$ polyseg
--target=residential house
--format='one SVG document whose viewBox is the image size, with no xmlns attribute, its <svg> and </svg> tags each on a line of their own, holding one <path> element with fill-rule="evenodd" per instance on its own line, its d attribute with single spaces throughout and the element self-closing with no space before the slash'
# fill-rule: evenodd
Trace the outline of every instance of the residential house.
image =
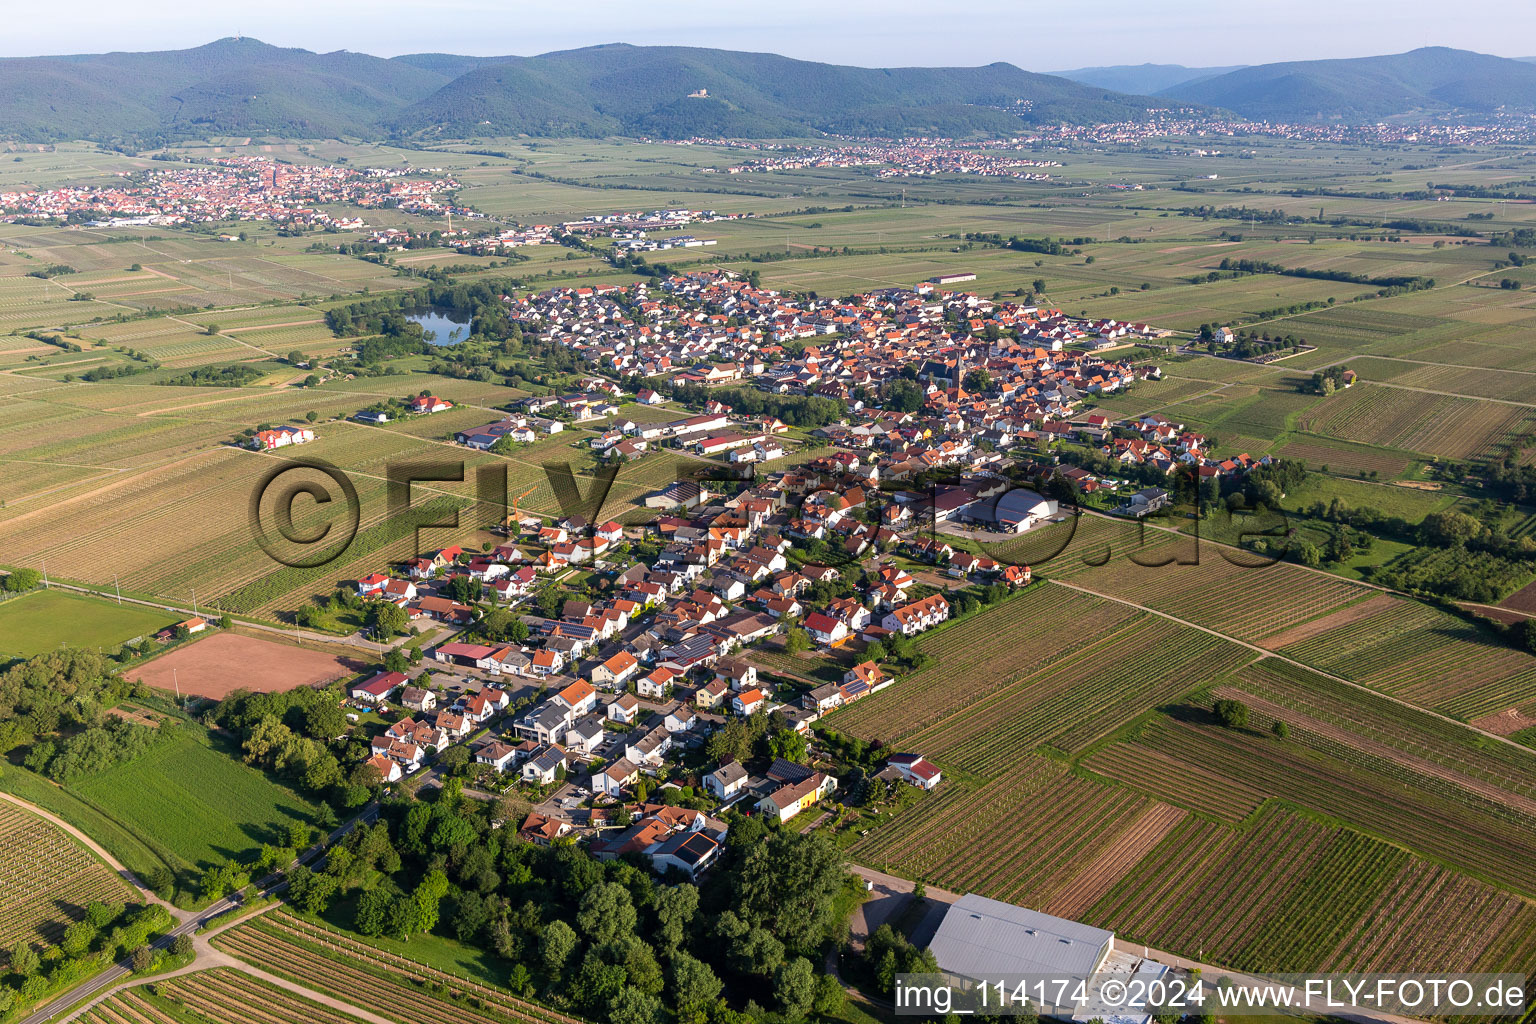
<svg viewBox="0 0 1536 1024">
<path fill-rule="evenodd" d="M 367 764 L 378 772 L 380 783 L 387 784 L 397 781 L 404 775 L 400 764 L 384 755 L 374 755 L 368 759 Z"/>
<path fill-rule="evenodd" d="M 408 709 L 419 712 L 431 712 L 436 706 L 437 700 L 435 692 L 419 687 L 406 686 L 401 693 L 400 703 Z"/>
<path fill-rule="evenodd" d="M 621 757 L 591 776 L 590 787 L 593 793 L 619 798 L 624 788 L 634 783 L 638 777 L 639 771 L 637 765 L 625 758 Z"/>
<path fill-rule="evenodd" d="M 604 738 L 603 716 L 593 713 L 582 717 L 571 723 L 564 734 L 563 745 L 569 753 L 589 755 L 595 751 Z"/>
<path fill-rule="evenodd" d="M 756 687 L 757 682 L 757 669 L 743 659 L 729 658 L 720 660 L 715 666 L 715 679 L 726 682 L 731 690 L 739 692 Z"/>
<path fill-rule="evenodd" d="M 836 778 L 820 772 L 813 772 L 799 781 L 785 782 L 758 802 L 757 808 L 760 813 L 774 817 L 781 823 L 788 821 L 802 810 L 814 804 L 836 789 Z"/>
<path fill-rule="evenodd" d="M 694 695 L 694 702 L 701 709 L 710 710 L 719 706 L 724 700 L 729 690 L 727 682 L 717 678 L 698 688 Z"/>
<path fill-rule="evenodd" d="M 625 651 L 620 651 L 602 663 L 594 667 L 591 672 L 591 680 L 594 685 L 610 690 L 623 689 L 639 670 L 639 663 L 632 655 Z"/>
<path fill-rule="evenodd" d="M 846 642 L 851 636 L 848 626 L 841 620 L 817 611 L 806 617 L 804 621 L 805 629 L 819 646 L 836 647 Z"/>
<path fill-rule="evenodd" d="M 543 784 L 551 784 L 556 780 L 558 773 L 566 767 L 566 752 L 557 744 L 549 743 L 541 746 L 523 763 L 521 771 L 523 780 Z"/>
<path fill-rule="evenodd" d="M 663 666 L 656 669 L 638 681 L 636 689 L 641 696 L 656 699 L 663 699 L 667 691 L 678 677 L 679 673 L 670 668 Z"/>
<path fill-rule="evenodd" d="M 885 615 L 881 622 L 882 627 L 892 632 L 898 632 L 908 636 L 914 635 L 945 621 L 949 615 L 949 604 L 942 594 L 933 594 L 928 597 L 893 609 Z"/>
<path fill-rule="evenodd" d="M 729 800 L 745 788 L 748 780 L 748 774 L 741 764 L 734 761 L 705 776 L 703 780 L 703 788 L 722 801 Z"/>
<path fill-rule="evenodd" d="M 663 720 L 663 727 L 672 733 L 686 732 L 691 730 L 698 719 L 692 708 L 685 704 L 680 704 L 667 713 Z"/>
<path fill-rule="evenodd" d="M 941 772 L 937 767 L 920 755 L 908 753 L 898 753 L 890 756 L 887 761 L 887 769 L 893 769 L 907 782 L 924 790 L 931 790 L 938 786 L 941 781 Z"/>
<path fill-rule="evenodd" d="M 607 715 L 610 720 L 626 724 L 633 723 L 641 708 L 635 695 L 624 693 L 611 702 L 607 708 Z"/>
<path fill-rule="evenodd" d="M 576 680 L 551 698 L 567 707 L 573 717 L 585 714 L 593 710 L 597 703 L 597 694 L 591 685 L 584 681 Z"/>
<path fill-rule="evenodd" d="M 407 681 L 407 677 L 401 672 L 380 672 L 367 680 L 353 685 L 349 691 L 349 697 L 377 705 L 384 702 L 393 692 Z"/>
<path fill-rule="evenodd" d="M 489 765 L 498 772 L 505 771 L 514 761 L 517 751 L 517 747 L 500 740 L 495 740 L 479 748 L 475 756 L 476 763 Z"/>
<path fill-rule="evenodd" d="M 517 835 L 523 841 L 542 846 L 550 846 L 553 842 L 574 832 L 574 827 L 570 822 L 538 813 L 532 811 L 519 830 Z"/>
<path fill-rule="evenodd" d="M 767 701 L 767 697 L 761 690 L 754 687 L 738 694 L 732 698 L 731 703 L 732 708 L 738 715 L 749 716 L 763 707 Z"/>
</svg>

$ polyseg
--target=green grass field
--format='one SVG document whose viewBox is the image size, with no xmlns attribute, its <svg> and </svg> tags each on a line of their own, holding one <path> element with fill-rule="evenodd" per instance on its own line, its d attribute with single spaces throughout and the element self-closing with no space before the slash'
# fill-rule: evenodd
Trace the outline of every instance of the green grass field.
<svg viewBox="0 0 1536 1024">
<path fill-rule="evenodd" d="M 311 821 L 314 806 L 240 761 L 239 752 L 220 737 L 188 723 L 175 738 L 156 746 L 144 757 L 86 778 L 68 788 L 86 804 L 131 832 L 187 881 L 192 872 L 227 858 L 239 859 L 263 842 L 275 840 L 291 821 Z"/>
<path fill-rule="evenodd" d="M 130 604 L 121 605 L 57 590 L 47 590 L 30 593 L 0 604 L 0 659 L 27 658 L 62 647 L 113 649 L 128 640 L 160 630 L 176 620 L 170 613 Z"/>
</svg>

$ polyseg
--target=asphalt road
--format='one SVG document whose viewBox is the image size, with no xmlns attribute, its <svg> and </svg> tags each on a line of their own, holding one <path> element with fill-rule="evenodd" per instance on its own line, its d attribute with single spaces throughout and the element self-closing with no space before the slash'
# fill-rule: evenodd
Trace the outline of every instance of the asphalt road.
<svg viewBox="0 0 1536 1024">
<path fill-rule="evenodd" d="M 129 959 L 125 958 L 87 981 L 61 994 L 21 1020 L 18 1024 L 41 1024 L 67 1013 L 73 1007 L 112 987 L 133 973 Z M 151 943 L 153 949 L 167 949 L 178 936 L 193 933 L 216 918 L 240 906 L 243 901 L 236 894 L 222 898 L 172 929 Z M 327 842 L 335 842 L 360 824 L 370 823 L 378 817 L 378 806 L 371 805 L 353 819 L 330 834 Z M 273 873 L 260 881 L 259 896 L 273 895 L 288 885 L 286 879 Z M 314 863 L 317 868 L 322 867 L 326 859 L 322 857 Z"/>
</svg>

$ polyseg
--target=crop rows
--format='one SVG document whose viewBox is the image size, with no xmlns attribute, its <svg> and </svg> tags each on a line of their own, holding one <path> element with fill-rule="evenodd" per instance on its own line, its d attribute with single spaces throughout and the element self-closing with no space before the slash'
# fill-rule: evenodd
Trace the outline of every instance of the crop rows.
<svg viewBox="0 0 1536 1024">
<path fill-rule="evenodd" d="M 1458 770 L 1363 737 L 1346 728 L 1324 723 L 1294 709 L 1249 695 L 1246 691 L 1228 686 L 1216 689 L 1212 696 L 1247 701 L 1251 726 L 1262 730 L 1272 728 L 1275 722 L 1287 723 L 1288 737 L 1320 753 L 1333 764 L 1351 766 L 1385 782 L 1383 789 L 1396 785 L 1419 790 L 1521 828 L 1536 829 L 1536 801 L 1477 780 Z"/>
<path fill-rule="evenodd" d="M 232 968 L 196 972 L 158 985 L 156 995 L 168 998 L 215 1024 L 358 1024 L 359 1018 L 259 981 Z"/>
<path fill-rule="evenodd" d="M 1131 939 L 1178 952 L 1234 965 L 1236 955 L 1268 930 L 1271 921 L 1294 886 L 1311 871 L 1324 854 L 1336 831 L 1303 820 L 1288 812 L 1274 808 L 1261 816 L 1252 827 L 1239 831 L 1196 818 L 1188 818 L 1088 912 L 1085 921 L 1113 929 Z"/>
<path fill-rule="evenodd" d="M 1536 831 L 1463 800 L 1458 801 L 1359 765 L 1347 764 L 1295 744 L 1263 740 L 1252 735 L 1161 721 L 1143 732 L 1143 742 L 1170 755 L 1187 760 L 1228 779 L 1347 822 L 1415 850 L 1527 893 L 1536 892 Z"/>
<path fill-rule="evenodd" d="M 1202 681 L 1236 667 L 1249 653 L 1210 635 L 1158 618 L 1144 616 L 1084 647 L 1067 660 L 1049 664 L 909 737 L 906 745 L 980 774 L 994 774 L 1048 740 L 1064 750 L 1078 750 L 1139 714 L 1198 686 Z"/>
<path fill-rule="evenodd" d="M 0 849 L 0 948 L 11 949 L 18 941 L 57 940 L 67 922 L 81 917 L 84 906 L 93 900 L 108 902 L 125 898 L 129 892 L 120 878 L 51 823 L 10 803 L 0 803 L 0 835 L 5 837 Z"/>
<path fill-rule="evenodd" d="M 1234 565 L 1206 545 L 1197 564 L 1143 565 L 1130 560 L 1131 554 L 1145 562 L 1174 557 L 1192 557 L 1194 538 L 1147 528 L 1145 547 L 1129 525 L 1114 532 L 1096 530 L 1079 552 L 1111 555 L 1104 565 L 1092 568 L 1069 556 L 1051 564 L 1047 574 L 1098 592 L 1146 605 L 1244 641 L 1255 641 L 1358 599 L 1360 587 L 1284 563 L 1253 567 Z"/>
<path fill-rule="evenodd" d="M 1076 919 L 1110 890 L 1152 849 L 1188 815 L 1184 809 L 1155 802 L 1143 812 L 1140 817 L 1082 867 L 1054 896 L 1046 909 L 1049 913 L 1070 919 Z"/>
<path fill-rule="evenodd" d="M 216 944 L 244 960 L 359 1005 L 364 1005 L 403 1024 L 470 1024 L 485 1020 L 540 1021 L 578 1024 L 578 1019 L 518 999 L 501 990 L 455 976 L 283 914 L 238 927 L 219 936 Z M 430 995 L 415 986 L 432 986 L 453 998 L 473 1001 L 482 1013 Z"/>
<path fill-rule="evenodd" d="M 1341 830 L 1335 833 L 1331 847 L 1312 870 L 1292 888 L 1284 902 L 1255 939 L 1233 961 L 1234 966 L 1275 971 L 1316 971 L 1320 958 L 1330 954 L 1341 937 L 1353 932 L 1355 925 L 1410 856 L 1398 848 L 1356 832 Z"/>
<path fill-rule="evenodd" d="M 1356 735 L 1362 743 L 1395 748 L 1461 775 L 1527 799 L 1536 798 L 1536 752 L 1506 744 L 1489 744 L 1470 730 L 1373 694 L 1269 658 L 1237 673 L 1234 681 L 1242 690 Z"/>
<path fill-rule="evenodd" d="M 78 1019 L 86 1024 L 181 1024 L 176 1017 L 160 1007 L 154 1005 L 138 990 L 128 989 L 93 1007 Z"/>
<path fill-rule="evenodd" d="M 1041 905 L 1100 849 L 1114 843 L 1154 803 L 1123 787 L 1108 786 L 1068 774 L 1058 766 L 1032 756 L 1006 775 L 968 792 L 954 786 L 856 844 L 849 853 L 861 862 L 884 866 L 961 891 L 974 891 L 1012 902 Z"/>
<path fill-rule="evenodd" d="M 1414 602 L 1400 601 L 1376 614 L 1284 648 L 1287 655 L 1416 704 L 1468 720 L 1536 700 L 1536 659 L 1496 642 L 1441 611 Z"/>
<path fill-rule="evenodd" d="M 893 742 L 1063 658 L 1107 633 L 1137 614 L 1131 609 L 1060 588 L 1036 587 L 1017 599 L 919 640 L 919 647 L 934 660 L 931 666 L 900 681 L 895 687 L 839 711 L 833 721 L 836 728 L 863 737 Z"/>
<path fill-rule="evenodd" d="M 1265 793 L 1221 777 L 1197 765 L 1134 742 L 1120 742 L 1097 751 L 1083 761 L 1084 766 L 1149 793 L 1177 793 L 1179 801 L 1199 811 L 1235 824 L 1244 820 L 1256 810 L 1267 797 Z"/>
<path fill-rule="evenodd" d="M 1485 457 L 1516 434 L 1529 419 L 1526 409 L 1469 398 L 1409 392 L 1363 384 L 1325 400 L 1301 418 L 1303 428 L 1326 436 L 1458 459 Z"/>
<path fill-rule="evenodd" d="M 1412 964 L 1431 964 L 1446 971 L 1511 970 L 1526 972 L 1536 960 L 1536 905 L 1445 868 L 1409 857 L 1360 918 L 1356 926 L 1343 935 L 1328 960 L 1344 971 L 1386 971 Z M 1499 945 L 1504 944 L 1508 952 L 1500 953 Z"/>
<path fill-rule="evenodd" d="M 1317 470 L 1326 465 L 1332 471 L 1340 471 L 1351 474 L 1373 470 L 1389 480 L 1403 472 L 1409 463 L 1409 458 L 1362 446 L 1344 443 L 1336 447 L 1312 439 L 1288 441 L 1280 450 L 1281 457 L 1304 460 L 1309 469 Z"/>
</svg>

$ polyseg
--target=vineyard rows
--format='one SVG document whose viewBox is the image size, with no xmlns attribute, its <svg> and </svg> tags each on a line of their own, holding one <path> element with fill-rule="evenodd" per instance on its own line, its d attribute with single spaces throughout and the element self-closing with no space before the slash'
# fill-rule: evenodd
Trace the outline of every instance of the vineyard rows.
<svg viewBox="0 0 1536 1024">
<path fill-rule="evenodd" d="M 1438 609 L 1403 599 L 1375 614 L 1284 648 L 1285 655 L 1425 707 L 1468 720 L 1536 700 L 1536 658 L 1496 642 Z"/>
<path fill-rule="evenodd" d="M 1103 566 L 1091 567 L 1069 556 L 1050 563 L 1045 573 L 1098 592 L 1142 604 L 1245 641 L 1254 642 L 1356 600 L 1362 592 L 1358 586 L 1283 562 L 1257 568 L 1234 565 L 1208 546 L 1203 547 L 1199 564 L 1152 566 L 1138 564 L 1127 557 L 1133 553 L 1144 562 L 1177 556 L 1192 557 L 1194 538 L 1147 528 L 1145 546 L 1139 546 L 1132 527 L 1125 525 L 1110 533 L 1096 528 L 1083 551 L 1105 554 L 1104 544 L 1113 556 Z"/>
<path fill-rule="evenodd" d="M 1236 687 L 1221 687 L 1214 691 L 1214 697 L 1235 699 L 1248 704 L 1250 726 L 1262 730 L 1273 728 L 1274 722 L 1285 722 L 1289 738 L 1319 752 L 1335 763 L 1352 765 L 1406 787 L 1419 789 L 1521 827 L 1536 829 L 1536 800 L 1504 789 L 1418 755 L 1417 751 L 1405 751 L 1359 735 L 1346 727 L 1329 724 L 1287 706 L 1258 697 Z"/>
<path fill-rule="evenodd" d="M 1487 876 L 1527 893 L 1536 892 L 1536 831 L 1469 805 L 1467 801 L 1455 801 L 1354 764 L 1347 764 L 1298 746 L 1242 733 L 1161 721 L 1143 731 L 1142 742 L 1165 753 L 1199 765 L 1223 777 L 1342 820 L 1469 871 Z"/>
<path fill-rule="evenodd" d="M 980 775 L 995 774 L 1047 740 L 1068 751 L 1081 749 L 1135 716 L 1199 685 L 1202 681 L 1237 667 L 1250 653 L 1220 639 L 1161 618 L 1141 615 L 1116 631 L 1103 636 L 1064 661 L 1054 662 L 908 738 L 906 744 Z"/>
<path fill-rule="evenodd" d="M 1349 729 L 1364 738 L 1412 752 L 1435 763 L 1525 797 L 1536 798 L 1536 751 L 1504 744 L 1488 744 L 1471 731 L 1412 708 L 1273 659 L 1266 659 L 1237 673 L 1235 680 L 1245 691 L 1286 706 L 1333 725 Z"/>
<path fill-rule="evenodd" d="M 1037 587 L 1014 600 L 918 641 L 921 649 L 933 659 L 931 666 L 908 677 L 884 693 L 849 706 L 833 719 L 834 728 L 865 738 L 894 742 L 1042 669 L 1113 631 L 1136 614 L 1131 608 L 1055 587 Z"/>
<path fill-rule="evenodd" d="M 1240 831 L 1192 817 L 1173 830 L 1161 844 L 1086 914 L 1086 922 L 1114 929 L 1131 941 L 1154 944 L 1177 952 L 1235 966 L 1236 955 L 1266 931 L 1293 884 L 1305 876 L 1322 857 L 1335 832 L 1273 807 L 1265 812 L 1252 827 Z"/>
<path fill-rule="evenodd" d="M 238 927 L 219 936 L 216 944 L 237 956 L 279 974 L 353 1002 L 369 997 L 359 1005 L 393 1008 L 402 1024 L 468 1024 L 485 1019 L 580 1024 L 579 1019 L 520 1000 L 504 991 L 452 975 L 285 914 L 276 914 Z M 472 1000 L 483 1012 L 475 1012 L 434 997 L 403 982 L 441 987 L 450 996 Z"/>
<path fill-rule="evenodd" d="M 157 985 L 156 995 L 169 999 L 215 1024 L 358 1024 L 359 1018 L 330 1008 L 259 981 L 234 969 L 223 968 L 192 973 Z"/>
<path fill-rule="evenodd" d="M 1536 960 L 1536 907 L 1520 898 L 1418 858 L 1409 858 L 1353 928 L 1343 935 L 1330 959 L 1341 970 L 1373 971 L 1399 969 L 1406 964 L 1432 964 L 1447 971 L 1512 970 L 1526 972 Z"/>
<path fill-rule="evenodd" d="M 67 924 L 82 917 L 85 905 L 94 900 L 109 902 L 125 899 L 131 892 L 118 876 L 51 823 L 15 805 L 0 802 L 0 836 L 5 836 L 0 855 L 0 948 L 11 949 L 20 940 L 56 942 Z"/>
<path fill-rule="evenodd" d="M 1155 803 L 1129 789 L 1101 784 L 1066 773 L 1062 767 L 1029 757 L 1018 769 L 968 793 L 952 790 L 928 802 L 852 847 L 850 854 L 865 863 L 884 864 L 910 877 L 921 878 L 960 892 L 975 892 L 1022 905 L 1044 905 L 1082 870 L 1101 849 L 1113 848 L 1128 837 L 1137 842 L 1136 824 Z"/>
<path fill-rule="evenodd" d="M 178 1019 L 166 1010 L 152 1004 L 140 990 L 130 989 L 118 994 L 93 1007 L 77 1019 L 84 1024 L 183 1024 Z"/>
<path fill-rule="evenodd" d="M 1245 820 L 1267 798 L 1267 794 L 1221 777 L 1199 766 L 1134 742 L 1120 742 L 1097 751 L 1082 762 L 1086 767 L 1151 794 L 1176 793 L 1179 801 L 1199 811 L 1235 824 Z"/>
<path fill-rule="evenodd" d="M 1365 384 L 1336 394 L 1301 417 L 1301 428 L 1330 437 L 1456 459 L 1487 457 L 1523 427 L 1529 417 L 1525 409 L 1471 398 L 1443 396 L 1419 393 L 1406 400 L 1402 390 Z"/>
<path fill-rule="evenodd" d="M 1104 847 L 1054 895 L 1045 912 L 1069 919 L 1076 919 L 1110 890 L 1152 849 L 1188 815 L 1184 809 L 1155 802 L 1111 844 Z"/>
</svg>

